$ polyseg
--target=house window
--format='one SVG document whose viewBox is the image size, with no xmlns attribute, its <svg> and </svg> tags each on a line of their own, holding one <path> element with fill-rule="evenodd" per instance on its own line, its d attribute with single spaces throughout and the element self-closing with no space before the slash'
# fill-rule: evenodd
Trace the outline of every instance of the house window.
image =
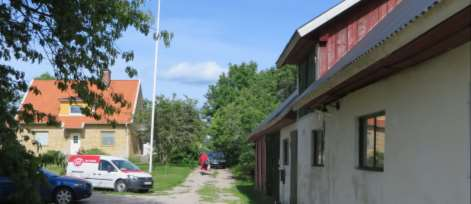
<svg viewBox="0 0 471 204">
<path fill-rule="evenodd" d="M 359 157 L 359 167 L 362 169 L 379 171 L 383 171 L 384 165 L 385 139 L 386 134 L 385 131 L 386 127 L 385 125 L 386 121 L 386 117 L 385 112 L 381 112 L 365 116 L 360 118 L 360 127 L 359 148 L 360 152 Z"/>
<path fill-rule="evenodd" d="M 316 77 L 317 62 L 316 61 L 316 53 L 317 52 L 313 51 L 308 54 L 308 55 L 307 59 L 305 61 L 298 65 L 298 87 L 300 92 L 301 92 L 308 88 L 310 84 L 311 84 L 315 81 Z"/>
<path fill-rule="evenodd" d="M 114 132 L 108 131 L 103 131 L 105 132 L 101 132 L 102 145 L 105 146 L 110 146 L 114 145 Z"/>
<path fill-rule="evenodd" d="M 42 132 L 33 132 L 35 137 L 35 139 L 38 143 L 39 144 L 42 146 L 44 146 L 48 144 L 48 132 L 46 131 Z"/>
<path fill-rule="evenodd" d="M 283 163 L 284 165 L 288 165 L 289 164 L 288 153 L 289 149 L 288 148 L 288 139 L 284 139 L 283 142 Z"/>
<path fill-rule="evenodd" d="M 70 108 L 70 115 L 82 115 L 81 107 L 77 105 L 71 105 Z"/>
<path fill-rule="evenodd" d="M 315 166 L 324 166 L 324 142 L 325 144 L 324 137 L 324 131 L 322 130 L 313 130 L 312 133 L 312 149 L 311 147 L 312 153 L 312 165 Z"/>
</svg>

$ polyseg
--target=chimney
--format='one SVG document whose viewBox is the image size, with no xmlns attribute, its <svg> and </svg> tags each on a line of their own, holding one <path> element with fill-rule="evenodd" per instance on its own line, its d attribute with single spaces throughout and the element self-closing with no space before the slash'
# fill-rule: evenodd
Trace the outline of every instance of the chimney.
<svg viewBox="0 0 471 204">
<path fill-rule="evenodd" d="M 111 81 L 111 71 L 108 69 L 104 69 L 103 71 L 102 80 L 105 85 L 106 86 L 108 87 Z"/>
</svg>

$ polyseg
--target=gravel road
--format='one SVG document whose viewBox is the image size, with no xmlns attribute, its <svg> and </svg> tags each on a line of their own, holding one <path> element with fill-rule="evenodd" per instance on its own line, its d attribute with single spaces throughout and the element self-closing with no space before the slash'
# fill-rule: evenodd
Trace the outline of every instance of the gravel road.
<svg viewBox="0 0 471 204">
<path fill-rule="evenodd" d="M 183 184 L 169 191 L 155 195 L 151 194 L 133 195 L 120 195 L 105 193 L 98 191 L 94 191 L 92 197 L 78 202 L 80 204 L 158 204 L 203 204 L 208 202 L 203 202 L 197 192 L 202 187 L 209 184 L 214 185 L 219 189 L 226 189 L 230 187 L 234 181 L 231 174 L 227 169 L 211 170 L 211 175 L 201 175 L 199 169 L 195 169 L 188 177 Z M 221 194 L 219 196 L 220 200 L 214 203 L 226 203 L 223 201 L 232 200 L 236 200 L 239 198 L 226 194 Z"/>
</svg>

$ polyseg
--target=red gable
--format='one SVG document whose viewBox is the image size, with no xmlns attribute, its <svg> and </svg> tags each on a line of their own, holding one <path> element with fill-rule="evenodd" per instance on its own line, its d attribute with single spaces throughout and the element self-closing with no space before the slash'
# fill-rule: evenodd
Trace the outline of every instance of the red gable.
<svg viewBox="0 0 471 204">
<path fill-rule="evenodd" d="M 76 95 L 73 90 L 69 89 L 63 92 L 56 87 L 56 80 L 33 80 L 31 86 L 36 87 L 42 94 L 36 95 L 30 91 L 27 94 L 22 104 L 27 104 L 29 103 L 33 105 L 34 109 L 40 112 L 56 116 L 59 122 L 61 122 L 64 128 L 81 128 L 86 124 L 103 124 L 107 123 L 107 119 L 115 121 L 120 124 L 131 123 L 140 89 L 140 82 L 137 80 L 112 80 L 107 90 L 103 91 L 102 95 L 108 103 L 113 104 L 111 97 L 111 93 L 122 94 L 124 99 L 130 104 L 130 106 L 121 108 L 120 112 L 106 118 L 104 117 L 100 120 L 95 120 L 94 118 L 80 115 L 80 116 L 59 115 L 61 101 L 67 98 L 76 97 Z"/>
</svg>

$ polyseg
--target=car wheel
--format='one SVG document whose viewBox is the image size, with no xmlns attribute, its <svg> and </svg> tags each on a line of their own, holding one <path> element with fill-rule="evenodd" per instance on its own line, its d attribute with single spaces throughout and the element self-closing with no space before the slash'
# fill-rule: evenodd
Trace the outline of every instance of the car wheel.
<svg viewBox="0 0 471 204">
<path fill-rule="evenodd" d="M 54 195 L 54 199 L 57 204 L 67 204 L 72 203 L 73 199 L 73 193 L 70 189 L 66 188 L 60 188 L 56 190 Z"/>
<path fill-rule="evenodd" d="M 115 191 L 118 192 L 126 192 L 127 190 L 127 184 L 122 180 L 118 180 L 117 182 L 116 180 L 115 187 Z"/>
</svg>

